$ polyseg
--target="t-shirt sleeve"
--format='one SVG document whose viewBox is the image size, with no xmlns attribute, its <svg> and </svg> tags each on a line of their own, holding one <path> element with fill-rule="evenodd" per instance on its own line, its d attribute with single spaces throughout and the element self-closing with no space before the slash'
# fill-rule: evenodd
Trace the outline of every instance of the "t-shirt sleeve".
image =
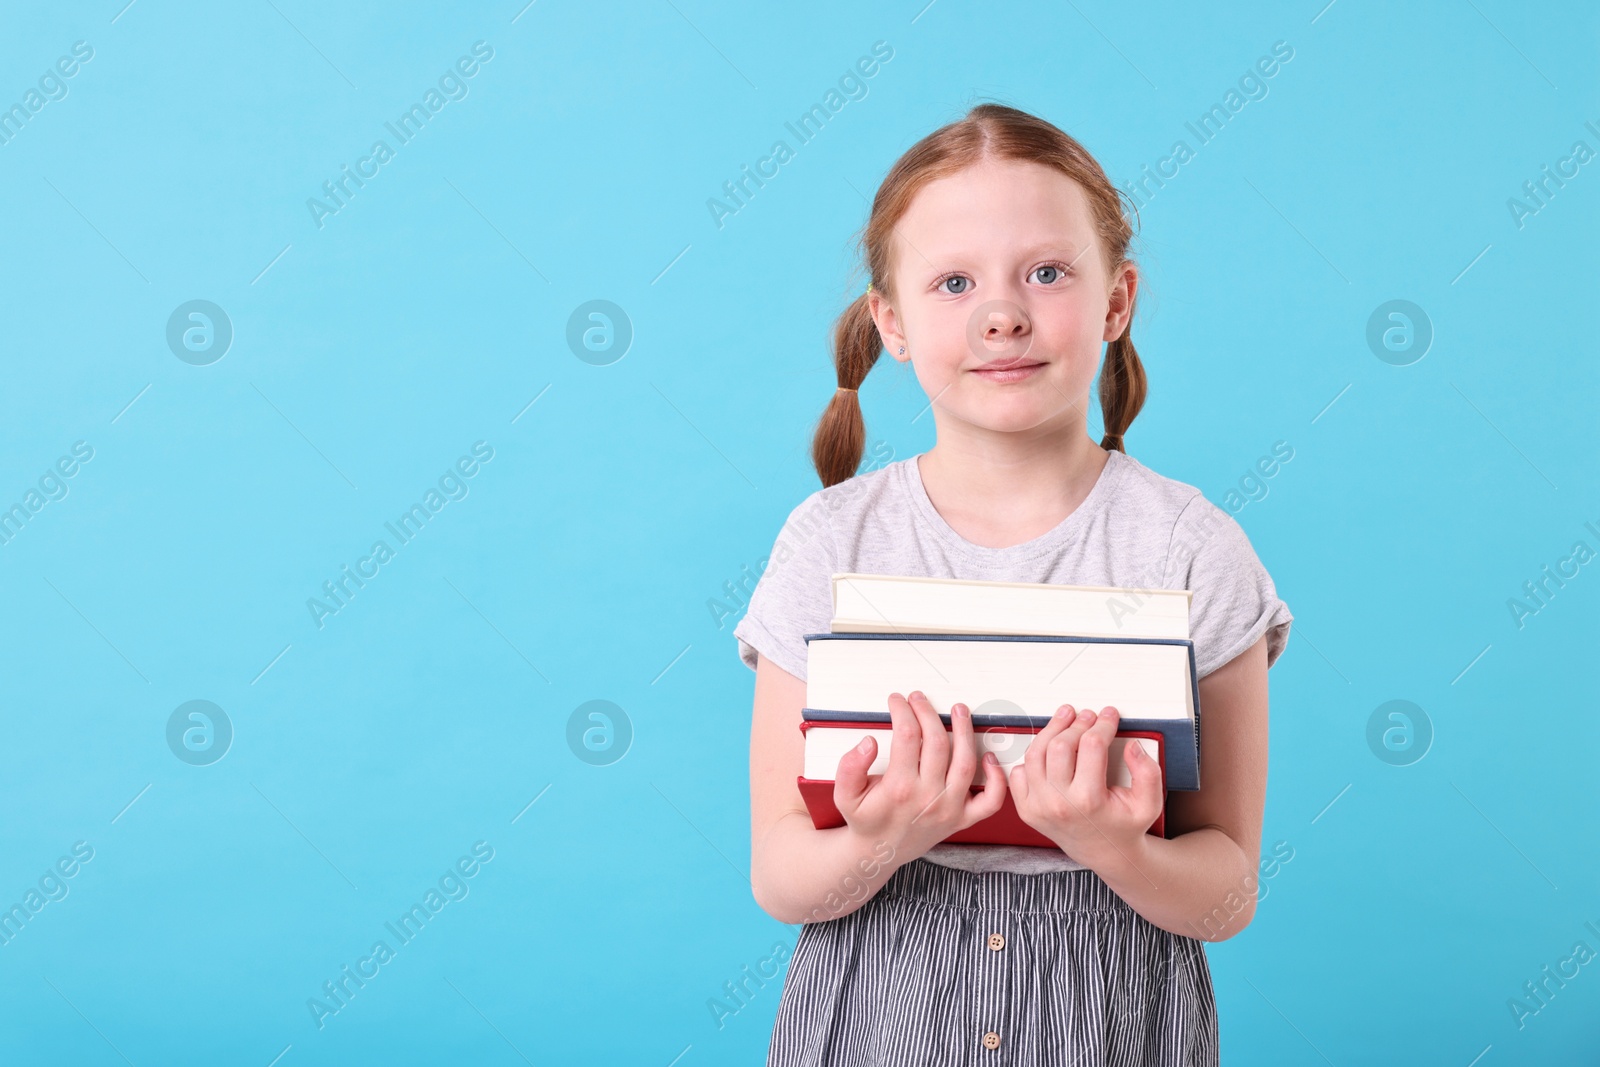
<svg viewBox="0 0 1600 1067">
<path fill-rule="evenodd" d="M 1190 624 L 1197 674 L 1201 678 L 1234 659 L 1266 633 L 1268 668 L 1276 661 L 1286 644 L 1293 616 L 1286 603 L 1278 597 L 1274 583 L 1257 556 L 1243 528 L 1231 515 L 1198 493 L 1178 515 L 1168 553 L 1168 568 L 1181 587 L 1192 590 Z"/>
<path fill-rule="evenodd" d="M 754 671 L 758 653 L 801 680 L 807 679 L 805 634 L 829 632 L 832 616 L 831 578 L 836 568 L 835 544 L 827 510 L 819 491 L 792 510 L 774 543 L 773 550 L 749 600 L 747 612 L 733 630 L 741 660 Z"/>
</svg>

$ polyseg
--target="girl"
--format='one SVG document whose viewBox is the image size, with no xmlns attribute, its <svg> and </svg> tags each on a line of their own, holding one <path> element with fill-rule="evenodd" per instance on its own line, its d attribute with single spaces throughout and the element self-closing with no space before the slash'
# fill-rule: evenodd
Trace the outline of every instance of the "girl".
<svg viewBox="0 0 1600 1067">
<path fill-rule="evenodd" d="M 1266 775 L 1268 668 L 1282 652 L 1292 618 L 1238 523 L 1191 486 L 1160 476 L 1123 452 L 1123 437 L 1146 397 L 1146 376 L 1129 336 L 1139 279 L 1118 192 L 1079 142 L 1045 121 L 1009 107 L 986 103 L 916 144 L 895 163 L 878 192 L 862 240 L 870 282 L 834 330 L 838 390 L 820 420 L 811 453 L 824 487 L 791 511 L 735 634 L 742 660 L 756 671 L 751 753 L 753 893 L 760 907 L 782 922 L 804 924 L 790 962 L 769 1051 L 769 1065 L 1193 1065 L 1219 1062 L 1214 989 L 1201 943 L 1232 937 L 1253 918 Z M 806 669 L 804 634 L 829 630 L 834 572 L 1193 590 L 1191 624 L 1204 720 L 1202 791 L 1169 794 L 1166 839 L 1143 833 L 1163 803 L 1157 769 L 1130 757 L 1131 787 L 1106 788 L 1107 749 L 1119 712 L 1062 706 L 1007 779 L 986 755 L 982 792 L 968 795 L 978 765 L 969 708 L 954 704 L 948 733 L 921 692 L 889 696 L 894 741 L 887 773 L 868 779 L 872 741 L 840 760 L 835 796 L 847 826 L 816 831 L 798 792 Z M 856 391 L 883 349 L 911 367 L 932 402 L 937 442 L 926 452 L 857 475 L 865 434 Z M 1009 790 L 1023 819 L 1060 846 L 1055 849 L 939 843 L 996 810 Z M 1098 445 L 1088 436 L 1086 407 L 1105 341 L 1098 393 L 1105 433 Z"/>
</svg>

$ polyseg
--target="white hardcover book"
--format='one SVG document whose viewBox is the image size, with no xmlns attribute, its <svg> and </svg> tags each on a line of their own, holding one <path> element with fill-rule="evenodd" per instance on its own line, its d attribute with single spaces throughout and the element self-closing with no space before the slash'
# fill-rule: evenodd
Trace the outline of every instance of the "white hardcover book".
<svg viewBox="0 0 1600 1067">
<path fill-rule="evenodd" d="M 833 632 L 992 634 L 1163 638 L 1188 640 L 1191 590 L 1098 587 L 846 573 L 832 575 Z"/>
<path fill-rule="evenodd" d="M 936 711 L 946 715 L 957 701 L 976 711 L 989 702 L 1000 702 L 1010 713 L 1048 718 L 1063 704 L 1096 709 L 1114 705 L 1122 718 L 1194 720 L 1198 701 L 1191 642 L 1184 640 L 1115 640 L 1067 637 L 986 635 L 912 635 L 830 633 L 807 635 L 807 708 L 843 711 L 886 711 L 889 693 L 922 690 Z"/>
</svg>

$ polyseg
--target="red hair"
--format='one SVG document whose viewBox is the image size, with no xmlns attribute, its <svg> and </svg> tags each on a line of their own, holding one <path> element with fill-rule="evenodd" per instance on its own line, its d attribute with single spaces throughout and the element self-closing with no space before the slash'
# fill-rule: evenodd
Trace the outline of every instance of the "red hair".
<svg viewBox="0 0 1600 1067">
<path fill-rule="evenodd" d="M 890 251 L 892 231 L 923 186 L 987 159 L 1030 161 L 1054 167 L 1084 190 L 1108 269 L 1113 272 L 1128 260 L 1128 250 L 1134 231 L 1122 209 L 1122 197 L 1099 164 L 1078 141 L 1043 119 L 1004 105 L 986 103 L 973 107 L 963 119 L 938 129 L 913 145 L 893 166 L 876 193 L 870 216 L 859 242 L 872 287 L 892 300 Z M 1106 431 L 1099 446 L 1124 451 L 1122 438 L 1147 396 L 1147 378 L 1130 337 L 1130 327 L 1108 345 L 1099 379 L 1099 399 Z M 854 476 L 863 456 L 866 431 L 856 392 L 836 391 L 820 418 L 812 441 L 812 459 L 825 488 Z M 833 327 L 833 346 L 838 385 L 850 391 L 858 388 L 884 349 L 865 292 L 848 306 Z"/>
</svg>

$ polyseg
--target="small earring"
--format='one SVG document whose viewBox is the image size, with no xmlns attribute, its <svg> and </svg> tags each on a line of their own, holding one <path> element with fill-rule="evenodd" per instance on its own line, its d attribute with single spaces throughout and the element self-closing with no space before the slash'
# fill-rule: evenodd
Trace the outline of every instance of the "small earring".
<svg viewBox="0 0 1600 1067">
<path fill-rule="evenodd" d="M 898 354 L 904 355 L 906 349 L 902 346 L 898 348 Z"/>
</svg>

